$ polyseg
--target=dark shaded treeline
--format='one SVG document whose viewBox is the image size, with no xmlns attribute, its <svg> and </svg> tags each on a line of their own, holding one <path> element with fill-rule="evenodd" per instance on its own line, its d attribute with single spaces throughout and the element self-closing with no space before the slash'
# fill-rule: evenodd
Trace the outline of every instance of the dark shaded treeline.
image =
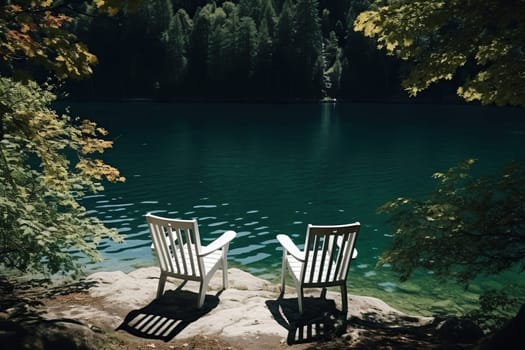
<svg viewBox="0 0 525 350">
<path fill-rule="evenodd" d="M 404 100 L 408 98 L 400 87 L 404 67 L 403 63 L 377 50 L 374 42 L 353 31 L 353 21 L 358 14 L 370 6 L 370 0 L 245 0 L 225 1 L 189 0 L 145 0 L 139 11 L 114 18 L 100 17 L 87 17 L 77 23 L 77 34 L 99 58 L 99 64 L 90 80 L 70 82 L 68 88 L 73 98 L 97 99 L 146 98 L 191 100 L 196 99 L 224 100 L 317 100 L 327 97 L 350 100 Z M 441 86 L 422 97 L 434 100 L 453 95 L 453 91 Z"/>
</svg>

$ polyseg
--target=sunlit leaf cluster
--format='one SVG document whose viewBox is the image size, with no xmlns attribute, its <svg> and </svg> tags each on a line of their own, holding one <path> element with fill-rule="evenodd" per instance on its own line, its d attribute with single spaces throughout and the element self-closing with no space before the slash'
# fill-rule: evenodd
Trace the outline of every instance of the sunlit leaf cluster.
<svg viewBox="0 0 525 350">
<path fill-rule="evenodd" d="M 410 95 L 414 96 L 438 81 L 457 79 L 458 84 L 457 93 L 467 101 L 479 101 L 484 104 L 525 106 L 525 0 L 502 1 L 498 0 L 450 0 L 444 1 L 424 0 L 420 1 L 404 0 L 379 1 L 377 9 L 362 12 L 354 22 L 354 29 L 376 40 L 378 48 L 383 49 L 390 55 L 394 55 L 411 62 L 410 72 L 403 82 L 403 86 Z"/>
<path fill-rule="evenodd" d="M 81 198 L 86 194 L 102 190 L 101 180 L 124 181 L 117 169 L 95 157 L 112 146 L 112 142 L 101 138 L 108 132 L 89 121 L 78 121 L 65 114 L 61 115 L 48 106 L 56 97 L 51 91 L 42 88 L 34 82 L 24 84 L 0 76 L 0 264 L 26 271 L 56 272 L 61 271 L 79 271 L 77 258 L 81 256 L 96 260 L 101 258 L 96 246 L 105 235 L 116 241 L 122 239 L 115 230 L 106 228 L 100 220 L 90 216 L 81 203 Z"/>
<path fill-rule="evenodd" d="M 59 78 L 72 77 L 81 77 L 92 73 L 92 67 L 97 61 L 95 56 L 89 52 L 86 46 L 78 42 L 76 36 L 64 29 L 74 19 L 63 12 L 62 1 L 48 1 L 9 1 L 0 6 L 0 59 L 13 70 L 19 69 L 26 64 L 34 64 L 41 65 L 54 72 Z"/>
<path fill-rule="evenodd" d="M 124 10 L 128 10 L 132 11 L 137 9 L 143 0 L 93 0 L 93 4 L 94 3 L 98 9 L 111 15 L 116 15 L 119 11 Z"/>
<path fill-rule="evenodd" d="M 521 164 L 511 164 L 496 175 L 480 177 L 470 176 L 470 168 L 475 161 L 468 160 L 450 169 L 446 172 L 433 174 L 438 186 L 423 200 L 401 198 L 388 202 L 379 208 L 379 212 L 388 214 L 393 233 L 393 243 L 380 259 L 379 264 L 391 263 L 395 271 L 400 273 L 401 279 L 406 280 L 418 267 L 430 270 L 437 276 L 446 277 L 450 276 L 465 284 L 480 274 L 493 274 L 518 266 L 522 271 L 525 267 L 525 167 Z"/>
<path fill-rule="evenodd" d="M 97 57 L 89 51 L 86 45 L 78 41 L 76 35 L 72 33 L 71 28 L 72 23 L 78 14 L 89 15 L 97 10 L 102 13 L 113 15 L 123 9 L 135 9 L 141 1 L 111 0 L 76 1 L 48 0 L 16 0 L 1 2 L 0 7 L 0 61 L 5 67 L 4 74 L 8 71 L 27 79 L 27 70 L 37 66 L 53 72 L 59 79 L 72 78 L 81 78 L 92 74 L 93 68 L 97 62 Z"/>
</svg>

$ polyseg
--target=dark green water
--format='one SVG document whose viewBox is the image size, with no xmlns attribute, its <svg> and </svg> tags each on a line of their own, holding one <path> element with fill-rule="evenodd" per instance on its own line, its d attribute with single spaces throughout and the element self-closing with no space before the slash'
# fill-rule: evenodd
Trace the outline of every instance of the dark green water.
<svg viewBox="0 0 525 350">
<path fill-rule="evenodd" d="M 163 104 L 139 102 L 108 104 L 72 104 L 72 114 L 93 119 L 108 129 L 116 142 L 114 148 L 104 155 L 105 160 L 118 167 L 127 179 L 126 183 L 106 186 L 106 192 L 85 199 L 85 205 L 97 216 L 126 236 L 125 244 L 103 243 L 100 247 L 106 259 L 104 263 L 90 266 L 91 270 L 130 270 L 136 267 L 156 263 L 149 247 L 150 239 L 144 216 L 148 212 L 174 218 L 198 218 L 203 241 L 209 242 L 226 230 L 233 229 L 239 234 L 232 244 L 229 256 L 230 264 L 265 278 L 277 280 L 280 272 L 281 252 L 275 237 L 279 233 L 289 233 L 297 244 L 302 244 L 307 224 L 342 224 L 358 220 L 363 224 L 357 243 L 359 258 L 353 262 L 349 277 L 349 292 L 379 297 L 397 307 L 410 312 L 430 313 L 444 311 L 461 312 L 471 307 L 482 290 L 516 281 L 514 274 L 477 281 L 468 292 L 453 283 L 440 283 L 434 280 L 431 272 L 423 271 L 406 283 L 400 283 L 389 267 L 375 268 L 378 257 L 389 243 L 391 235 L 384 217 L 376 214 L 376 208 L 386 201 L 401 196 L 421 196 L 433 188 L 433 172 L 443 171 L 463 160 L 473 157 L 479 159 L 474 171 L 481 173 L 491 172 L 512 159 L 525 159 L 525 117 L 522 109 L 483 108 L 470 106 L 327 104 L 255 105 L 245 104 Z"/>
</svg>

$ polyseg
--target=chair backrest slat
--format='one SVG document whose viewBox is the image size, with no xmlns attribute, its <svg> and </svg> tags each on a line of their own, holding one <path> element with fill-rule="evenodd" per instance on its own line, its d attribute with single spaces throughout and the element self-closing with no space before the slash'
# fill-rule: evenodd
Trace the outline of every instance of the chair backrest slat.
<svg viewBox="0 0 525 350">
<path fill-rule="evenodd" d="M 346 281 L 347 276 L 356 239 L 361 224 L 358 222 L 346 225 L 324 226 L 308 225 L 305 246 L 305 263 L 302 268 L 301 277 L 303 283 L 319 284 Z"/>
<path fill-rule="evenodd" d="M 188 255 L 189 260 L 191 269 L 191 273 L 187 272 L 189 274 L 195 276 L 197 275 L 196 270 L 196 265 L 198 266 L 197 256 L 195 256 L 194 241 L 193 243 L 192 236 L 192 230 L 188 229 L 186 231 L 185 229 L 186 239 L 186 244 L 187 248 L 186 251 Z"/>
<path fill-rule="evenodd" d="M 329 236 L 328 243 L 329 248 L 328 254 L 329 252 L 328 266 L 327 270 L 326 277 L 327 280 L 336 275 L 332 273 L 332 269 L 334 264 L 334 260 L 337 258 L 338 249 L 337 242 L 337 237 L 331 236 Z M 336 261 L 335 261 L 336 264 L 338 262 Z"/>
<path fill-rule="evenodd" d="M 150 229 L 154 246 L 160 248 L 155 248 L 161 250 L 165 250 L 167 243 L 163 238 L 165 235 L 163 231 L 163 227 L 156 225 L 153 223 L 149 222 Z M 161 268 L 165 270 L 169 268 L 169 259 L 163 254 L 158 256 L 159 264 Z"/>
<path fill-rule="evenodd" d="M 178 259 L 170 259 L 170 255 L 171 255 L 173 256 L 174 248 L 169 248 L 172 247 L 176 247 L 175 243 L 174 242 L 174 238 L 173 227 L 170 226 L 172 225 L 168 225 L 167 229 L 169 230 L 165 236 L 166 237 L 164 241 L 166 245 L 163 250 L 163 251 L 167 252 L 171 252 L 169 256 L 168 254 L 162 254 L 162 255 L 165 260 L 166 258 L 169 263 L 169 267 L 171 271 L 180 271 L 180 268 Z"/>
<path fill-rule="evenodd" d="M 323 278 L 323 272 L 325 272 L 325 266 L 326 258 L 328 251 L 328 236 L 324 235 L 320 235 L 319 237 L 322 241 L 321 250 L 321 256 L 320 261 L 315 262 L 315 260 L 313 260 L 313 261 L 318 268 L 318 273 L 317 280 L 313 282 L 315 282 L 319 283 L 326 282 L 325 278 Z"/>
<path fill-rule="evenodd" d="M 182 276 L 190 276 L 194 278 L 199 278 L 203 276 L 203 272 L 204 266 L 203 261 L 199 256 L 201 248 L 197 220 L 181 220 L 161 218 L 150 214 L 146 216 L 154 246 L 159 262 L 161 269 Z"/>
<path fill-rule="evenodd" d="M 186 259 L 184 259 L 185 254 L 184 253 L 184 242 L 180 227 L 176 227 L 175 232 L 177 237 L 177 241 L 173 243 L 173 247 L 178 250 L 179 254 L 175 254 L 173 258 L 174 258 L 174 260 L 178 262 L 177 266 L 179 266 L 179 270 L 178 269 L 177 273 L 182 274 L 188 274 L 187 271 L 187 266 Z M 180 268 L 181 266 L 182 268 L 181 270 Z M 178 242 L 179 244 L 175 243 Z"/>
<path fill-rule="evenodd" d="M 168 224 L 166 228 L 167 232 L 162 234 L 164 238 L 163 240 L 164 244 L 163 249 L 164 252 L 169 252 L 169 254 L 162 254 L 163 258 L 167 260 L 168 262 L 169 267 L 170 271 L 180 271 L 179 262 L 177 259 L 170 259 L 170 255 L 173 255 L 174 248 L 169 248 L 172 247 L 176 247 L 175 243 L 174 242 L 173 227 L 172 226 Z M 160 228 L 164 227 L 159 225 Z"/>
<path fill-rule="evenodd" d="M 340 272 L 340 278 L 346 278 L 350 265 L 357 235 L 357 231 L 353 234 L 348 234 L 348 238 L 346 240 L 346 247 L 345 245 L 343 252 L 342 250 L 343 255 L 342 268 Z"/>
<path fill-rule="evenodd" d="M 339 238 L 338 236 L 338 240 L 340 241 L 340 246 L 337 253 L 335 270 L 334 272 L 334 276 L 339 279 L 341 278 L 341 274 L 343 262 L 344 254 L 348 245 L 348 239 L 349 233 L 346 233 L 346 234 Z"/>
<path fill-rule="evenodd" d="M 307 261 L 310 260 L 309 254 L 313 254 L 311 260 L 316 261 L 317 259 L 318 251 L 318 247 L 320 240 L 318 236 L 314 235 L 310 239 L 314 241 L 305 245 L 305 250 L 307 246 L 312 248 L 311 249 L 307 249 L 305 253 L 305 258 Z M 311 266 L 309 280 L 314 280 L 315 268 L 315 264 L 312 264 L 308 266 Z M 304 272 L 305 274 L 307 270 L 306 267 L 307 267 L 305 264 L 304 268 Z M 304 278 L 304 274 L 302 278 L 303 280 Z"/>
</svg>

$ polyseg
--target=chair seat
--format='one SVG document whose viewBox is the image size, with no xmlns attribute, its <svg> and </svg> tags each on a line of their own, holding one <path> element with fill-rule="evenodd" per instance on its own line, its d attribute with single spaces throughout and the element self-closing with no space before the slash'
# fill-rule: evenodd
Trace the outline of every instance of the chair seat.
<svg viewBox="0 0 525 350">
<path fill-rule="evenodd" d="M 186 244 L 183 249 L 185 253 L 181 256 L 179 249 L 176 253 L 178 259 L 174 259 L 171 255 L 171 260 L 174 267 L 174 272 L 177 271 L 176 265 L 176 261 L 184 261 L 187 270 L 186 274 L 198 277 L 200 277 L 200 273 L 198 265 L 197 259 L 194 258 L 194 262 L 192 266 L 191 260 L 189 256 L 196 257 L 196 252 L 194 247 L 191 247 L 191 256 L 189 252 Z M 222 257 L 222 251 L 218 250 L 207 255 L 202 258 L 205 272 L 205 276 L 219 263 Z M 179 266 L 179 273 L 182 274 L 184 270 L 184 266 Z"/>
</svg>

